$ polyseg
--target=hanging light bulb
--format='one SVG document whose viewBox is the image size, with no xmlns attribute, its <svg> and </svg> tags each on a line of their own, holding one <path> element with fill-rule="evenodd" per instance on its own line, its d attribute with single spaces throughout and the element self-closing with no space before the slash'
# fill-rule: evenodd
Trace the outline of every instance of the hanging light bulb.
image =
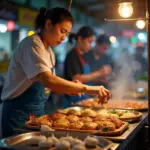
<svg viewBox="0 0 150 150">
<path fill-rule="evenodd" d="M 119 6 L 118 11 L 121 17 L 126 18 L 130 17 L 133 13 L 133 11 L 132 2 L 123 2 L 119 3 Z"/>
<path fill-rule="evenodd" d="M 111 36 L 109 39 L 111 43 L 115 43 L 117 40 L 115 36 Z"/>
<path fill-rule="evenodd" d="M 137 23 L 136 24 L 137 28 L 142 29 L 144 29 L 145 25 L 146 24 L 144 20 L 139 20 L 135 22 Z"/>
</svg>

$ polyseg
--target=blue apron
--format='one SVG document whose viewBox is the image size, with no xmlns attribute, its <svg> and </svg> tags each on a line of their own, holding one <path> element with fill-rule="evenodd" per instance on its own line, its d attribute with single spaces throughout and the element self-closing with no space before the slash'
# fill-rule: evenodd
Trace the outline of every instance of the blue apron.
<svg viewBox="0 0 150 150">
<path fill-rule="evenodd" d="M 86 99 L 90 98 L 91 96 L 87 94 L 85 94 L 81 96 L 71 96 L 67 95 L 66 98 L 67 96 L 68 101 L 65 102 L 65 107 L 69 107 L 71 103 L 75 103 Z M 77 48 L 76 51 L 80 59 L 80 61 L 82 65 L 83 70 L 83 74 L 87 74 L 91 73 L 91 69 L 88 63 L 85 63 L 85 62 L 82 56 L 80 56 L 82 55 L 77 52 Z M 85 83 L 88 85 L 92 85 L 92 83 L 90 82 Z"/>
<path fill-rule="evenodd" d="M 35 116 L 39 116 L 45 113 L 44 111 L 45 105 L 46 102 L 49 96 L 49 94 L 47 94 L 46 95 L 44 86 L 39 82 L 35 82 L 23 93 L 19 96 L 10 100 L 6 100 L 3 102 L 2 115 L 2 132 L 3 138 L 13 135 L 13 134 L 15 134 L 14 128 L 23 128 L 24 126 L 25 121 L 27 121 L 29 116 L 29 114 L 35 114 Z"/>
</svg>

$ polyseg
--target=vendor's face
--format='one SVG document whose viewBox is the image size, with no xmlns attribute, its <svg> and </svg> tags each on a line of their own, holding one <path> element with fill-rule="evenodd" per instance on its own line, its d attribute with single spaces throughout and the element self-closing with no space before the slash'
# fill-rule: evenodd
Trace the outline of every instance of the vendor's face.
<svg viewBox="0 0 150 150">
<path fill-rule="evenodd" d="M 82 53 L 87 52 L 92 48 L 92 43 L 95 41 L 96 37 L 94 35 L 86 38 L 79 37 L 78 40 L 78 44 L 83 51 L 84 52 Z"/>
<path fill-rule="evenodd" d="M 54 25 L 52 25 L 50 20 L 47 20 L 45 26 L 46 36 L 47 42 L 49 46 L 56 46 L 60 44 L 64 39 L 65 41 L 66 36 L 71 32 L 72 26 L 72 22 L 68 20 L 58 23 Z"/>
<path fill-rule="evenodd" d="M 108 50 L 109 46 L 107 43 L 103 43 L 103 44 L 98 45 L 100 44 L 96 44 L 96 48 L 95 48 L 98 54 L 104 54 L 102 55 L 106 54 L 107 50 Z"/>
</svg>

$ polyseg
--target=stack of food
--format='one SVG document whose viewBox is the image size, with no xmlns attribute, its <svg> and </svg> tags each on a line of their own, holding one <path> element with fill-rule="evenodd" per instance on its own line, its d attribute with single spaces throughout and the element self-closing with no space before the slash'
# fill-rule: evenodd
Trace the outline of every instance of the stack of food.
<svg viewBox="0 0 150 150">
<path fill-rule="evenodd" d="M 113 109 L 102 109 L 97 112 L 100 116 L 106 117 L 113 116 L 114 116 L 122 120 L 127 121 L 132 121 L 133 120 L 134 121 L 140 119 L 142 117 L 142 113 L 140 112 L 139 112 L 132 110 L 127 110 Z"/>
<path fill-rule="evenodd" d="M 125 108 L 129 109 L 127 108 L 134 109 L 147 109 L 148 107 L 148 101 L 142 101 L 126 100 L 110 100 L 109 103 L 106 104 L 105 107 L 110 108 Z M 95 107 L 103 107 L 100 103 L 99 104 L 97 99 L 90 99 L 88 100 L 87 100 L 80 102 L 80 105 L 84 106 Z"/>
<path fill-rule="evenodd" d="M 117 117 L 116 116 L 112 116 L 106 117 L 99 115 L 99 113 L 91 109 L 75 110 L 77 109 L 69 109 L 65 110 L 62 110 L 58 111 L 52 115 L 45 115 L 38 118 L 33 118 L 28 121 L 27 121 L 26 125 L 35 126 L 47 125 L 55 129 L 60 129 L 79 130 L 83 130 L 81 131 L 88 130 L 97 130 L 101 132 L 109 132 L 114 131 L 122 127 L 126 122 L 122 121 Z"/>
<path fill-rule="evenodd" d="M 62 137 L 58 139 L 59 138 L 57 138 L 53 135 L 47 138 L 45 136 L 41 135 L 42 136 L 35 136 L 29 139 L 28 140 L 28 145 L 31 146 L 35 146 L 33 147 L 37 146 L 41 149 L 47 149 L 52 148 L 58 150 L 63 150 L 61 149 L 67 150 L 71 149 L 72 150 L 85 150 L 91 148 L 98 148 L 99 146 L 99 140 L 97 138 L 89 136 L 86 137 L 83 141 L 77 138 L 75 138 L 71 136 Z"/>
</svg>

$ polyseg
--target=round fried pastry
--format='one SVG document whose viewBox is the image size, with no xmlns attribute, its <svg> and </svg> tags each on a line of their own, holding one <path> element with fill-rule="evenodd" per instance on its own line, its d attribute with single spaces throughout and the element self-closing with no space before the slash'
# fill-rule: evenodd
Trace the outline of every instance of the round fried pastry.
<svg viewBox="0 0 150 150">
<path fill-rule="evenodd" d="M 51 116 L 52 120 L 65 119 L 66 117 L 66 115 L 61 113 L 56 113 L 58 112 L 55 113 Z"/>
<path fill-rule="evenodd" d="M 37 118 L 39 121 L 44 119 L 48 120 L 52 120 L 51 119 L 50 115 L 43 115 Z"/>
<path fill-rule="evenodd" d="M 30 119 L 28 122 L 29 125 L 36 126 L 40 126 L 40 123 L 38 119 L 36 118 L 32 118 L 34 119 Z"/>
<path fill-rule="evenodd" d="M 105 121 L 107 119 L 105 117 L 99 116 L 95 116 L 97 117 L 93 118 L 93 121 Z"/>
<path fill-rule="evenodd" d="M 69 128 L 70 124 L 68 120 L 66 119 L 62 119 L 64 118 L 57 120 L 53 122 L 53 127 L 60 128 Z"/>
<path fill-rule="evenodd" d="M 98 125 L 98 129 L 103 132 L 114 131 L 116 128 L 115 124 L 113 122 L 107 121 L 97 121 Z"/>
<path fill-rule="evenodd" d="M 76 121 L 78 122 L 71 123 L 69 128 L 72 129 L 80 130 L 83 126 L 84 123 L 81 121 Z"/>
<path fill-rule="evenodd" d="M 83 110 L 81 115 L 84 117 L 96 117 L 97 114 L 94 110 L 90 109 L 85 109 L 84 112 Z"/>
<path fill-rule="evenodd" d="M 88 123 L 84 123 L 82 129 L 83 130 L 96 130 L 98 125 L 97 123 L 93 122 L 86 122 Z"/>
<path fill-rule="evenodd" d="M 92 122 L 93 121 L 92 118 L 88 117 L 81 117 L 80 120 L 84 122 Z"/>
<path fill-rule="evenodd" d="M 74 109 L 70 109 L 69 111 L 68 109 L 67 115 L 73 115 L 80 116 L 81 114 L 82 113 L 78 110 Z"/>
<path fill-rule="evenodd" d="M 71 123 L 79 121 L 79 117 L 74 115 L 70 115 L 65 118 Z"/>
<path fill-rule="evenodd" d="M 121 121 L 118 117 L 112 116 L 111 115 L 110 120 L 115 124 L 116 128 L 119 128 L 124 124 L 122 120 Z"/>
<path fill-rule="evenodd" d="M 52 124 L 53 122 L 49 120 L 43 119 L 44 120 L 39 120 L 40 125 L 48 125 L 46 126 L 52 127 Z"/>
</svg>

